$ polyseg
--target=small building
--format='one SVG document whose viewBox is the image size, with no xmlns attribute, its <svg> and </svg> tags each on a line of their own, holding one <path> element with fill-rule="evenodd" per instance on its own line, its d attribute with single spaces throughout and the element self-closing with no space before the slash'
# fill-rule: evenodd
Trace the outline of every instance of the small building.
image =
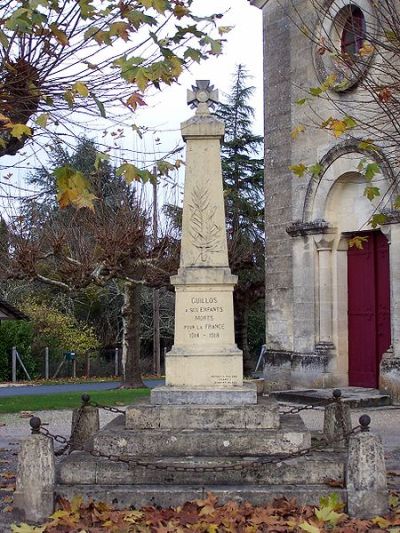
<svg viewBox="0 0 400 533">
<path fill-rule="evenodd" d="M 383 141 L 375 151 L 364 147 L 361 140 L 376 137 L 370 125 L 375 109 L 366 103 L 362 81 L 379 63 L 379 54 L 372 50 L 370 60 L 361 62 L 361 48 L 368 39 L 386 39 L 376 22 L 380 20 L 376 10 L 385 6 L 372 0 L 330 0 L 315 3 L 304 0 L 250 0 L 263 14 L 264 42 L 266 251 L 266 379 L 272 381 L 276 388 L 314 388 L 340 386 L 379 387 L 400 401 L 400 211 L 394 200 L 399 194 L 396 178 L 399 174 L 398 162 Z M 357 127 L 336 138 L 322 127 L 307 127 L 294 139 L 293 131 L 301 125 L 312 123 L 312 117 L 336 117 L 339 109 L 363 122 L 363 131 Z M 332 74 L 341 82 L 329 87 L 327 97 L 314 100 L 314 116 L 309 106 L 299 104 L 312 87 L 319 87 Z M 338 64 L 331 53 L 320 52 L 324 39 L 351 56 L 360 67 L 349 72 L 346 64 Z M 371 201 L 365 197 L 366 179 L 361 170 L 370 164 L 379 169 L 372 182 L 380 188 L 380 196 Z M 301 164 L 318 164 L 318 172 L 295 176 L 289 167 Z M 386 222 L 375 228 L 370 224 L 371 216 L 383 211 L 387 214 Z M 349 240 L 356 236 L 363 237 L 363 247 L 349 247 Z M 385 128 L 391 127 L 387 118 Z"/>
<path fill-rule="evenodd" d="M 4 320 L 28 320 L 29 318 L 23 313 L 13 306 L 2 299 L 0 299 L 0 322 Z"/>
</svg>

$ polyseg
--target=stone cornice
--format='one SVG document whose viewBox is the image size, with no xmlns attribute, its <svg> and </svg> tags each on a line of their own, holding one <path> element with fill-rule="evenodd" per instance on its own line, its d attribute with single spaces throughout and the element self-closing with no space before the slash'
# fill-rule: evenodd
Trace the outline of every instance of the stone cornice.
<svg viewBox="0 0 400 533">
<path fill-rule="evenodd" d="M 317 221 L 309 222 L 295 221 L 286 228 L 286 232 L 293 237 L 326 233 L 329 233 L 330 228 L 328 223 L 324 220 L 315 220 Z"/>
<path fill-rule="evenodd" d="M 393 224 L 400 223 L 400 210 L 396 209 L 396 210 L 389 211 L 385 211 L 383 214 L 387 217 L 387 221 L 383 224 Z"/>
<path fill-rule="evenodd" d="M 269 0 L 248 0 L 251 4 L 252 5 L 259 8 L 259 9 L 263 9 L 266 4 L 267 4 Z"/>
</svg>

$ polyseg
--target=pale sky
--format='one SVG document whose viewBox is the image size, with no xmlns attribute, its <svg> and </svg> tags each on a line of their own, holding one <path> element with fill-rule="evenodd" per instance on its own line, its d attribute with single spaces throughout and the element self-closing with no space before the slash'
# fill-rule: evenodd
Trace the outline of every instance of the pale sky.
<svg viewBox="0 0 400 533">
<path fill-rule="evenodd" d="M 220 90 L 220 97 L 224 98 L 221 93 L 229 90 L 232 81 L 231 77 L 237 64 L 244 64 L 253 78 L 250 83 L 256 87 L 254 98 L 251 104 L 256 110 L 254 129 L 255 133 L 263 134 L 262 53 L 262 14 L 260 10 L 250 4 L 248 0 L 196 0 L 194 11 L 201 5 L 201 12 L 210 13 L 217 11 L 227 12 L 219 25 L 224 26 L 233 26 L 232 31 L 226 35 L 227 41 L 222 55 L 193 66 L 190 73 L 185 73 L 180 79 L 180 85 L 164 88 L 161 93 L 153 98 L 151 106 L 143 109 L 138 114 L 138 122 L 149 124 L 163 130 L 179 130 L 180 123 L 188 118 L 193 112 L 186 104 L 186 90 L 198 79 L 209 79 L 214 86 Z"/>
</svg>

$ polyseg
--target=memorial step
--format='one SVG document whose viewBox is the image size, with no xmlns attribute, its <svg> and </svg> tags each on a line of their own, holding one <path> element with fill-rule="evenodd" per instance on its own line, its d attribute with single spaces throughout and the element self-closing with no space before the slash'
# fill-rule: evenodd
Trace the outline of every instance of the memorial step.
<svg viewBox="0 0 400 533">
<path fill-rule="evenodd" d="M 93 449 L 104 455 L 125 455 L 138 457 L 145 456 L 163 457 L 198 456 L 249 456 L 292 453 L 309 447 L 311 443 L 311 436 L 299 415 L 282 415 L 279 429 L 125 429 L 125 415 L 120 415 L 94 436 Z"/>
<path fill-rule="evenodd" d="M 344 479 L 344 455 L 331 452 L 314 453 L 309 456 L 286 459 L 274 464 L 264 463 L 269 457 L 184 457 L 180 458 L 172 457 L 151 458 L 141 457 L 139 461 L 151 463 L 151 467 L 124 463 L 103 458 L 94 457 L 87 452 L 73 452 L 59 464 L 58 479 L 61 484 L 136 485 L 151 485 L 156 484 L 175 485 L 221 485 L 250 484 L 255 485 L 304 484 L 304 485 L 329 483 L 340 486 Z M 175 470 L 185 467 L 196 467 L 199 471 Z M 227 466 L 234 466 L 236 469 L 221 469 Z M 248 463 L 258 461 L 255 465 Z M 205 466 L 207 471 L 201 471 Z"/>
<path fill-rule="evenodd" d="M 225 405 L 152 405 L 148 403 L 136 404 L 128 407 L 126 413 L 126 429 L 241 429 L 279 429 L 279 405 L 275 399 L 260 396 L 258 404 L 245 406 Z"/>
<path fill-rule="evenodd" d="M 391 405 L 392 401 L 389 395 L 381 392 L 377 389 L 357 387 L 340 387 L 342 394 L 341 399 L 352 408 L 377 407 Z M 301 389 L 278 391 L 271 392 L 270 395 L 279 401 L 283 402 L 298 403 L 306 405 L 325 405 L 331 402 L 334 389 L 330 388 L 324 389 Z"/>
<path fill-rule="evenodd" d="M 162 484 L 158 485 L 69 485 L 57 484 L 56 489 L 56 496 L 70 499 L 77 494 L 81 495 L 85 501 L 95 500 L 107 503 L 116 509 L 138 508 L 146 506 L 176 507 L 188 501 L 207 498 L 207 493 L 211 492 L 218 497 L 218 501 L 222 504 L 232 500 L 239 502 L 249 501 L 254 505 L 263 505 L 272 501 L 276 498 L 296 498 L 298 505 L 318 505 L 321 497 L 332 495 L 332 488 L 326 485 L 262 485 L 206 485 L 202 486 L 182 485 L 166 486 Z M 334 492 L 338 494 L 345 503 L 347 499 L 346 489 L 335 488 Z"/>
</svg>

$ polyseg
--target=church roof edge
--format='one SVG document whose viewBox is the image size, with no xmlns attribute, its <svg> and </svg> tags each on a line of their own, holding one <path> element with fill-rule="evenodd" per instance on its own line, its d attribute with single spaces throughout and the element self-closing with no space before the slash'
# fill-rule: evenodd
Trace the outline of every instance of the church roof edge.
<svg viewBox="0 0 400 533">
<path fill-rule="evenodd" d="M 266 5 L 269 0 L 248 0 L 252 6 L 253 5 L 261 9 L 263 9 L 265 5 Z"/>
</svg>

